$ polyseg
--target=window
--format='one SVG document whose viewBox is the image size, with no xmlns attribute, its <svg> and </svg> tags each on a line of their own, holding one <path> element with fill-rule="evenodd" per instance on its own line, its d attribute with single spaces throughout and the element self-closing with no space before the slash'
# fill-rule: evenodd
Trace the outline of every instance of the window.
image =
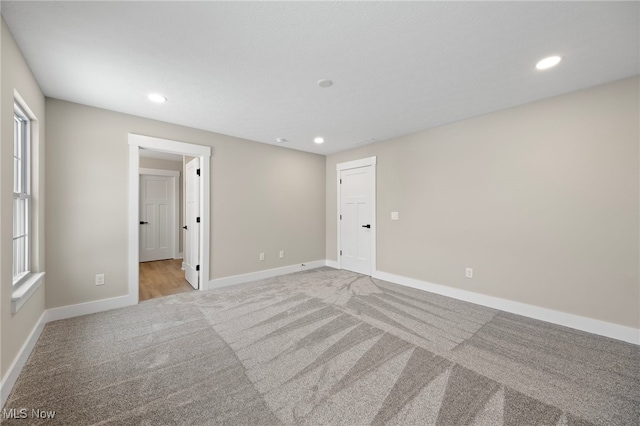
<svg viewBox="0 0 640 426">
<path fill-rule="evenodd" d="M 30 207 L 31 203 L 30 192 L 30 121 L 20 106 L 14 103 L 14 124 L 13 175 L 13 286 L 19 284 L 30 272 L 30 236 L 31 222 Z"/>
<path fill-rule="evenodd" d="M 32 169 L 32 164 L 41 164 L 38 158 L 40 154 L 38 119 L 14 90 L 14 119 L 13 174 L 13 285 L 11 301 L 11 310 L 12 314 L 16 313 L 38 289 L 42 285 L 45 273 L 42 269 L 42 260 L 39 256 L 38 245 L 42 238 L 42 231 L 37 227 L 38 219 L 37 202 L 41 197 L 39 183 L 42 175 L 40 169 Z"/>
</svg>

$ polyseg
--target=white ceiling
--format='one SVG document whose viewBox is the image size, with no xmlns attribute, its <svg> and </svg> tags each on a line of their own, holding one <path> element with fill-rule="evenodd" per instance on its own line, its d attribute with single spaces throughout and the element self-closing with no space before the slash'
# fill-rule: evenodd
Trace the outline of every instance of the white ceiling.
<svg viewBox="0 0 640 426">
<path fill-rule="evenodd" d="M 639 74 L 640 23 L 638 2 L 132 2 L 2 2 L 1 12 L 46 96 L 272 144 L 280 137 L 289 140 L 283 146 L 310 152 L 328 154 L 350 149 L 365 141 L 385 139 Z M 562 64 L 551 70 L 539 71 L 534 68 L 536 61 L 553 53 L 564 57 Z M 146 100 L 149 92 L 163 93 L 169 101 L 159 106 Z M 335 85 L 325 89 L 315 85 L 319 79 L 332 79 Z M 327 141 L 322 145 L 314 145 L 313 138 L 320 135 Z"/>
</svg>

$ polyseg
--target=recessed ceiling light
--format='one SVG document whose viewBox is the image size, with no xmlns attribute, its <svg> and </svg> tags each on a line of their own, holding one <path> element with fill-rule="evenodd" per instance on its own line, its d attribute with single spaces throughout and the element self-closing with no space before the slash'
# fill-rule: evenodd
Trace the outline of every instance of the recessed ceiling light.
<svg viewBox="0 0 640 426">
<path fill-rule="evenodd" d="M 150 100 L 157 103 L 163 103 L 167 101 L 167 98 L 159 94 L 153 93 L 152 93 L 148 95 L 149 100 Z"/>
<path fill-rule="evenodd" d="M 318 144 L 322 144 L 324 141 L 325 140 L 321 137 L 318 137 L 314 138 L 314 143 Z"/>
<path fill-rule="evenodd" d="M 277 138 L 276 141 L 278 143 L 282 143 L 287 142 L 287 140 L 283 138 Z"/>
<path fill-rule="evenodd" d="M 327 88 L 331 86 L 332 86 L 333 82 L 331 80 L 325 79 L 320 79 L 322 80 L 318 80 L 317 85 L 323 88 Z"/>
<path fill-rule="evenodd" d="M 555 66 L 563 59 L 559 56 L 551 56 L 541 60 L 536 64 L 536 68 L 540 70 L 542 70 L 550 68 Z"/>
</svg>

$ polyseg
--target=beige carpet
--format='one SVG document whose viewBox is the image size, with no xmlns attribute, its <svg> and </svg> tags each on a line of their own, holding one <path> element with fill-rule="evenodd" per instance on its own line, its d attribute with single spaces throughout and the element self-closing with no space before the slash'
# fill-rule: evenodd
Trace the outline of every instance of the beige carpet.
<svg viewBox="0 0 640 426">
<path fill-rule="evenodd" d="M 640 413 L 640 347 L 403 287 L 349 272 L 322 268 L 219 290 L 186 293 L 148 301 L 136 306 L 47 324 L 4 409 L 37 409 L 56 412 L 51 424 L 83 425 L 87 424 L 162 425 L 236 424 L 241 425 L 310 424 L 362 425 L 371 424 L 421 425 L 639 425 Z M 42 420 L 28 418 L 24 420 L 3 420 L 3 424 L 43 424 Z"/>
</svg>

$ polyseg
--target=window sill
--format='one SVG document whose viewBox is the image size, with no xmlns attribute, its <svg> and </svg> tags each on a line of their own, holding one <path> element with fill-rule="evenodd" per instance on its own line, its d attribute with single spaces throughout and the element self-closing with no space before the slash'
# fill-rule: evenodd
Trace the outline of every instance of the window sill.
<svg viewBox="0 0 640 426">
<path fill-rule="evenodd" d="M 18 313 L 18 311 L 42 284 L 45 273 L 41 272 L 39 273 L 33 273 L 29 275 L 19 284 L 13 289 L 11 303 L 11 310 L 12 314 Z"/>
</svg>

